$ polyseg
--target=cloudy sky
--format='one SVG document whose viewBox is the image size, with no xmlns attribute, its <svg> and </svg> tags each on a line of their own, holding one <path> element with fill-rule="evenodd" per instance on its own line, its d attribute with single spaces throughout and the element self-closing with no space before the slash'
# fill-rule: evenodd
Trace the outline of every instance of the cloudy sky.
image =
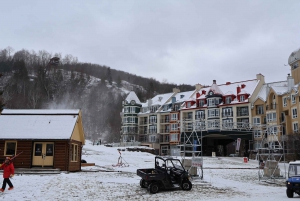
<svg viewBox="0 0 300 201">
<path fill-rule="evenodd" d="M 10 1 L 1 1 L 0 8 L 0 50 L 10 46 L 16 51 L 23 49 L 38 51 L 43 50 L 53 53 L 70 54 L 78 58 L 79 62 L 89 62 L 107 66 L 141 76 L 178 84 L 184 83 L 193 85 L 197 83 L 211 85 L 213 79 L 217 80 L 217 84 L 222 84 L 228 81 L 242 81 L 256 78 L 256 74 L 260 73 L 264 75 L 266 82 L 280 81 L 285 80 L 290 69 L 286 64 L 291 52 L 300 48 L 300 0 L 253 0 L 249 1 L 233 0 L 109 0 L 90 0 L 86 1 L 68 0 L 61 1 L 19 0 Z"/>
</svg>

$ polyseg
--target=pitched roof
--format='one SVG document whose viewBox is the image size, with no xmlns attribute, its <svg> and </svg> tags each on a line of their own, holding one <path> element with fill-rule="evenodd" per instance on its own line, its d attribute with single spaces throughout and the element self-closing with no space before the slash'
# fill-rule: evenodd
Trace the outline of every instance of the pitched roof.
<svg viewBox="0 0 300 201">
<path fill-rule="evenodd" d="M 3 139 L 36 139 L 40 140 L 45 139 L 59 140 L 66 139 L 70 139 L 78 118 L 80 110 L 3 110 L 0 116 L 0 129 L 1 127 L 0 138 Z"/>
<path fill-rule="evenodd" d="M 130 101 L 134 100 L 136 103 L 141 104 L 140 100 L 139 99 L 134 91 L 130 91 L 130 92 L 127 96 L 125 100 L 129 103 Z"/>
</svg>

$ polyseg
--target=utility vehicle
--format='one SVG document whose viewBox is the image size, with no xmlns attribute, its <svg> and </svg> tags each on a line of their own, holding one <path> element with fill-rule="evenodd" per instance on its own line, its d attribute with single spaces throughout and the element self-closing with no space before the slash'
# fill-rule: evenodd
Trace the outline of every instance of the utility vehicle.
<svg viewBox="0 0 300 201">
<path fill-rule="evenodd" d="M 288 175 L 288 177 L 286 183 L 286 188 L 287 186 L 286 193 L 287 197 L 289 198 L 293 198 L 295 192 L 296 193 L 299 195 L 300 195 L 300 161 L 289 162 Z"/>
<path fill-rule="evenodd" d="M 155 156 L 155 168 L 141 169 L 137 169 L 137 175 L 141 177 L 140 184 L 141 188 L 148 188 L 149 192 L 153 194 L 157 193 L 161 190 L 176 189 L 180 188 L 184 190 L 191 190 L 192 186 L 188 172 L 184 168 L 182 164 L 179 159 L 175 159 L 171 157 L 165 157 Z"/>
</svg>

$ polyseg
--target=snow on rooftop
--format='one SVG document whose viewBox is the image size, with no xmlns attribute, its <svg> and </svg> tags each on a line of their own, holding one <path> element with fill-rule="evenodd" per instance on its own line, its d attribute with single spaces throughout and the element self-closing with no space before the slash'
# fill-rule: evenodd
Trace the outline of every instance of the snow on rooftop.
<svg viewBox="0 0 300 201">
<path fill-rule="evenodd" d="M 40 115 L 38 112 L 38 115 L 0 115 L 0 129 L 1 127 L 0 138 L 3 139 L 70 139 L 72 133 L 78 117 L 79 116 L 74 114 L 70 115 Z"/>
<path fill-rule="evenodd" d="M 2 115 L 6 115 L 11 114 L 9 115 L 18 114 L 31 115 L 33 114 L 38 115 L 42 114 L 53 115 L 66 114 L 75 115 L 79 114 L 80 109 L 4 109 L 1 114 Z"/>
<path fill-rule="evenodd" d="M 140 104 L 141 103 L 139 99 L 134 91 L 130 91 L 125 100 L 129 103 L 130 101 L 134 100 L 136 103 Z"/>
</svg>

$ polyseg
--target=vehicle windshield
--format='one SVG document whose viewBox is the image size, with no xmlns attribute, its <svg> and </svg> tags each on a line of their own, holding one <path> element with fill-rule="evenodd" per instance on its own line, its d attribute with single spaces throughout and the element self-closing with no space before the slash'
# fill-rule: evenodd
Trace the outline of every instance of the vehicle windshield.
<svg viewBox="0 0 300 201">
<path fill-rule="evenodd" d="M 289 167 L 288 177 L 299 176 L 300 176 L 300 164 L 290 164 Z"/>
</svg>

